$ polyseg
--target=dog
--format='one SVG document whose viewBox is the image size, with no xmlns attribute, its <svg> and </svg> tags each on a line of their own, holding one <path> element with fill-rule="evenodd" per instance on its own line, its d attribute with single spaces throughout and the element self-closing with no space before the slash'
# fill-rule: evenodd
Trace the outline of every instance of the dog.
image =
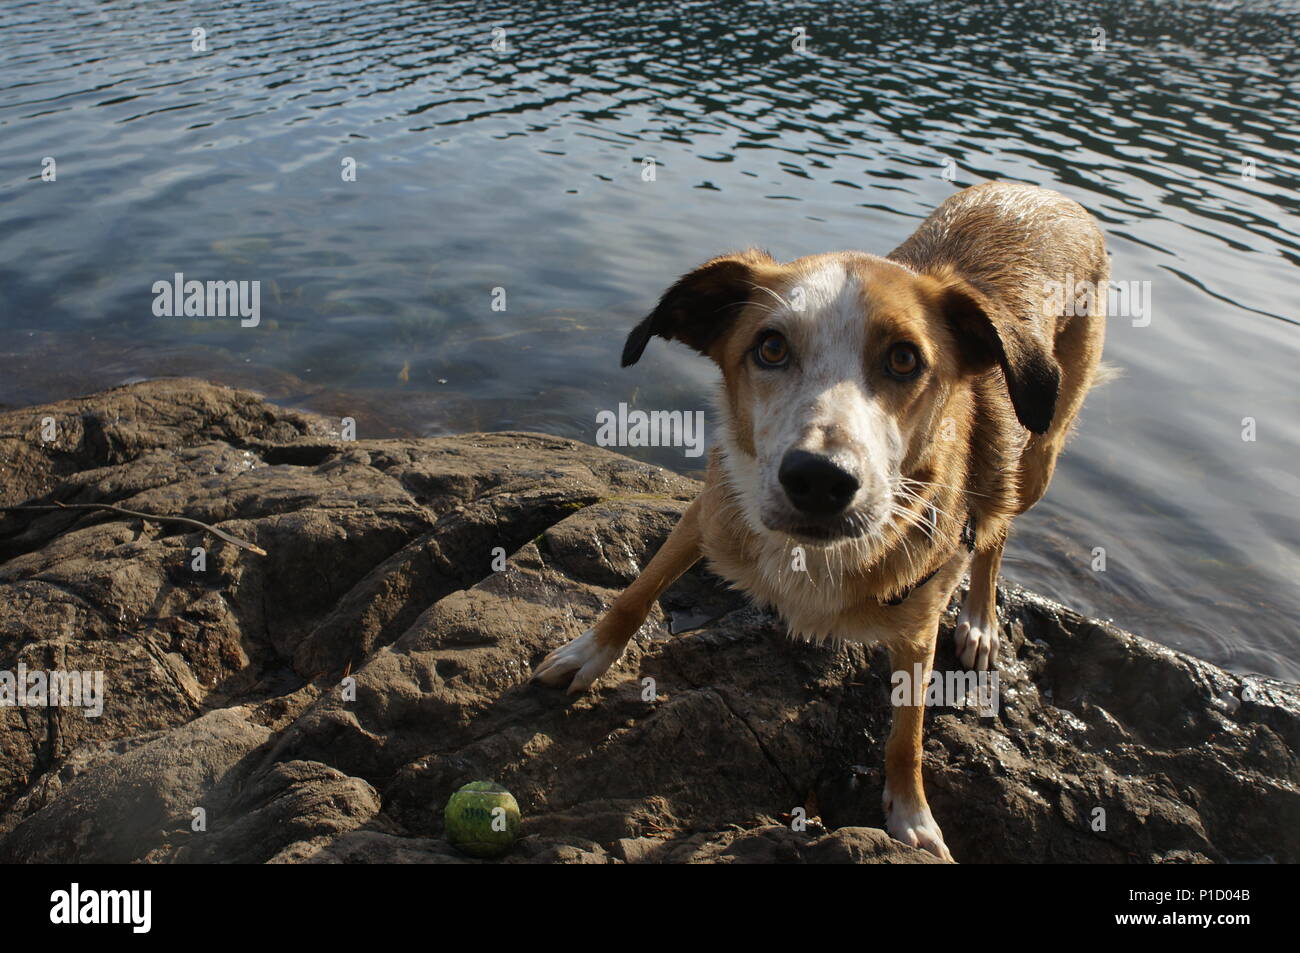
<svg viewBox="0 0 1300 953">
<path fill-rule="evenodd" d="M 966 571 L 971 582 L 954 631 L 961 664 L 978 671 L 995 665 L 999 649 L 995 586 L 1010 522 L 1043 497 L 1069 430 L 1097 374 L 1103 342 L 1109 263 L 1101 230 L 1082 206 L 1051 190 L 1013 183 L 988 183 L 957 192 L 937 207 L 905 242 L 883 258 L 860 252 L 820 253 L 783 264 L 756 249 L 712 259 L 680 278 L 627 337 L 621 364 L 635 364 L 653 336 L 683 343 L 714 360 L 721 372 L 719 429 L 702 490 L 645 568 L 589 631 L 545 656 L 533 680 L 584 692 L 616 661 L 661 594 L 701 557 L 716 574 L 779 612 L 796 636 L 884 643 L 896 672 L 922 672 L 923 682 L 896 711 L 887 744 L 883 805 L 887 832 L 904 843 L 952 860 L 924 794 L 922 776 L 923 687 L 929 680 L 942 615 Z M 1061 287 L 1103 289 L 1087 301 L 1062 301 Z M 806 571 L 794 569 L 796 551 Z"/>
</svg>

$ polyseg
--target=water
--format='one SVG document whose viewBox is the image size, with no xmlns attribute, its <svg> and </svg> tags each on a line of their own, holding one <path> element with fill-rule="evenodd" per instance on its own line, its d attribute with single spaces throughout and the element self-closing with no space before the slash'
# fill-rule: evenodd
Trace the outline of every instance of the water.
<svg viewBox="0 0 1300 953">
<path fill-rule="evenodd" d="M 1092 395 L 1046 500 L 1017 524 L 1003 573 L 1066 604 L 1234 669 L 1300 678 L 1297 656 L 1297 306 L 1300 11 L 1294 3 L 701 3 L 671 4 L 343 2 L 37 2 L 0 5 L 0 403 L 12 407 L 160 374 L 194 374 L 258 389 L 285 403 L 357 418 L 361 436 L 523 428 L 594 440 L 596 413 L 625 401 L 644 408 L 703 409 L 713 376 L 707 361 L 657 341 L 633 370 L 617 368 L 624 335 L 676 275 L 712 255 L 756 243 L 782 258 L 845 247 L 886 253 L 952 190 L 993 177 L 1055 186 L 1083 203 L 1105 224 L 1116 280 L 1151 282 L 1151 324 L 1112 318 L 1106 354 L 1125 376 Z M 151 285 L 180 271 L 190 278 L 263 282 L 262 324 L 244 329 L 235 318 L 154 318 Z M 634 454 L 690 473 L 700 462 L 665 449 Z M 796 26 L 807 31 L 808 56 L 790 49 Z M 57 160 L 55 182 L 40 180 L 43 157 Z M 207 52 L 191 50 L 192 29 L 206 29 Z M 356 182 L 341 179 L 346 157 L 357 161 Z M 1094 547 L 1105 548 L 1106 571 L 1092 569 Z M 1257 440 L 1241 439 L 1245 417 L 1254 418 Z M 493 310 L 493 288 L 505 288 L 506 310 Z M 505 29 L 506 52 L 491 48 L 496 27 Z M 645 158 L 655 159 L 655 181 L 642 180 Z M 956 162 L 956 182 L 943 179 L 944 159 Z"/>
</svg>

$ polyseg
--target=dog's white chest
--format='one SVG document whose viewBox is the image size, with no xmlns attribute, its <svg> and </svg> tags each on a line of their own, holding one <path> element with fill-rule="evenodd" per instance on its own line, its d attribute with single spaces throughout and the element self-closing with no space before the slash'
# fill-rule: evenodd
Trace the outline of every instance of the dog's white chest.
<svg viewBox="0 0 1300 953">
<path fill-rule="evenodd" d="M 832 638 L 871 642 L 881 640 L 886 633 L 865 624 L 858 609 L 860 597 L 845 586 L 835 552 L 763 540 L 757 542 L 756 550 L 742 555 L 732 552 L 712 552 L 706 541 L 703 551 L 710 568 L 762 605 L 775 609 L 796 636 L 816 641 Z"/>
</svg>

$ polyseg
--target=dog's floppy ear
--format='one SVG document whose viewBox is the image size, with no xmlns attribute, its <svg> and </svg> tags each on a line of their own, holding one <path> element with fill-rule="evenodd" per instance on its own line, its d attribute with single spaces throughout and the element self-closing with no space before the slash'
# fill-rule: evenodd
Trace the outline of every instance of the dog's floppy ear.
<svg viewBox="0 0 1300 953">
<path fill-rule="evenodd" d="M 760 270 L 775 263 L 766 252 L 751 249 L 742 253 L 714 258 L 682 277 L 664 293 L 655 309 L 631 331 L 625 344 L 621 364 L 626 367 L 638 361 L 652 336 L 657 335 L 670 340 L 678 340 L 703 353 L 708 353 L 710 347 L 726 332 L 755 291 Z"/>
<path fill-rule="evenodd" d="M 1048 344 L 1030 319 L 1017 316 L 949 269 L 944 269 L 941 273 L 930 276 L 936 281 L 937 306 L 957 339 L 963 362 L 975 370 L 986 369 L 996 364 L 1001 367 L 1016 416 L 1023 426 L 1035 433 L 1046 433 L 1053 418 L 1059 390 L 1060 370 Z"/>
</svg>

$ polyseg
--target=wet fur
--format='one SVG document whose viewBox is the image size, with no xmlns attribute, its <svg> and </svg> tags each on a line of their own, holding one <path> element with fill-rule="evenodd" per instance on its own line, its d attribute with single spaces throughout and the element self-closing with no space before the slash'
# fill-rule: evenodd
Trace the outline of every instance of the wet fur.
<svg viewBox="0 0 1300 953">
<path fill-rule="evenodd" d="M 1043 313 L 1046 284 L 1071 278 L 1105 287 L 1110 271 L 1101 233 L 1084 208 L 1052 191 L 1016 184 L 990 183 L 952 195 L 886 258 L 853 252 L 818 255 L 782 264 L 756 249 L 711 260 L 676 282 L 628 337 L 622 363 L 635 363 L 654 335 L 682 342 L 715 360 L 723 374 L 719 390 L 720 439 L 712 452 L 703 490 L 646 570 L 587 634 L 547 656 L 535 677 L 583 691 L 616 660 L 663 590 L 702 555 L 713 571 L 781 614 L 794 634 L 811 639 L 837 638 L 886 644 L 899 671 L 920 663 L 928 676 L 941 615 L 968 567 L 972 578 L 958 633 L 959 647 L 982 668 L 994 664 L 998 643 L 994 600 L 1001 553 L 1011 521 L 1040 498 L 1098 365 L 1105 328 L 1101 307 L 1081 316 Z M 808 403 L 816 411 L 794 422 L 798 446 L 857 461 L 869 471 L 873 452 L 901 458 L 896 477 L 869 472 L 889 516 L 855 538 L 824 546 L 767 528 L 760 435 L 771 444 L 770 413 L 756 418 L 754 407 L 782 407 L 801 393 L 772 395 L 781 380 L 756 372 L 749 353 L 772 314 L 787 314 L 793 289 L 807 287 L 818 321 L 790 321 L 813 360 L 830 361 L 861 332 L 860 377 L 871 385 L 883 348 L 899 338 L 919 343 L 928 364 L 926 386 L 910 390 L 879 382 L 855 417 L 851 398 Z M 886 813 L 891 834 L 946 858 L 949 854 L 924 798 L 920 770 L 923 709 L 900 707 L 886 752 Z M 958 542 L 968 514 L 976 529 L 973 558 Z M 792 569 L 793 547 L 802 545 L 807 572 Z M 852 323 L 859 308 L 866 331 Z M 830 338 L 837 320 L 844 332 Z"/>
</svg>

